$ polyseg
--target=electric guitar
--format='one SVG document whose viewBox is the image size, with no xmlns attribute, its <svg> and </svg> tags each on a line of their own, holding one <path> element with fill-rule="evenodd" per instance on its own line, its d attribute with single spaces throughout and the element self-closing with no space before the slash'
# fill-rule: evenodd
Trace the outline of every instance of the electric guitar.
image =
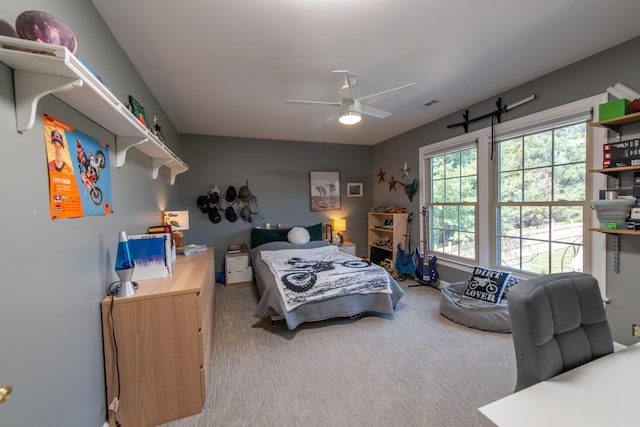
<svg viewBox="0 0 640 427">
<path fill-rule="evenodd" d="M 402 249 L 402 244 L 398 242 L 398 251 L 396 259 L 396 270 L 401 273 L 405 275 L 410 275 L 414 274 L 416 267 L 415 259 L 416 255 L 417 248 L 412 253 L 410 247 L 410 241 L 411 229 L 410 227 L 413 215 L 413 213 L 410 213 L 407 219 L 407 232 L 406 237 L 405 250 Z"/>
<path fill-rule="evenodd" d="M 428 265 L 425 270 L 424 258 L 424 253 L 428 252 L 427 243 L 427 221 L 426 217 L 427 213 L 427 207 L 422 207 L 423 225 L 423 242 L 424 252 L 423 254 L 417 247 L 417 267 L 415 271 L 416 280 L 420 283 L 433 283 L 437 281 L 439 276 L 435 266 L 437 258 L 434 254 L 429 260 Z"/>
</svg>

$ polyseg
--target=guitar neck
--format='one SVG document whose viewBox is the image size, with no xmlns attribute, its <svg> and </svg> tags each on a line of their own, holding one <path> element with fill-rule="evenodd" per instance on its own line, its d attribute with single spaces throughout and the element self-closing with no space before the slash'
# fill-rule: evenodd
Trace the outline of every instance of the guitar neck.
<svg viewBox="0 0 640 427">
<path fill-rule="evenodd" d="M 423 207 L 422 211 L 423 221 L 423 251 L 425 259 L 428 259 L 428 250 L 427 229 L 427 217 L 428 212 L 426 207 Z"/>
</svg>

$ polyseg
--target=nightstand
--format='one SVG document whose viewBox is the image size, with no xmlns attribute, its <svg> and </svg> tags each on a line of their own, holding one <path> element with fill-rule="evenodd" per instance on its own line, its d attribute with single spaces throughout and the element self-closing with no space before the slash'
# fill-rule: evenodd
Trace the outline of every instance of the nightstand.
<svg viewBox="0 0 640 427">
<path fill-rule="evenodd" d="M 253 275 L 252 268 L 249 264 L 249 256 L 248 252 L 244 252 L 240 253 L 225 253 L 225 284 L 228 285 L 244 284 L 253 282 Z"/>
<path fill-rule="evenodd" d="M 339 250 L 348 254 L 355 256 L 356 254 L 356 247 L 355 243 L 345 241 L 342 244 L 338 245 Z"/>
</svg>

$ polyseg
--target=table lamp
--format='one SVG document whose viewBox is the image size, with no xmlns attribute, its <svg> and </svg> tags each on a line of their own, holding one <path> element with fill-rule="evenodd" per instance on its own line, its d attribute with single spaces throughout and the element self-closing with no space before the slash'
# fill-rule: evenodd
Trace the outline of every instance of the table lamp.
<svg viewBox="0 0 640 427">
<path fill-rule="evenodd" d="M 344 219 L 334 219 L 333 222 L 333 229 L 337 234 L 339 236 L 339 240 L 338 244 L 340 244 L 344 243 L 344 236 L 343 234 L 346 230 L 346 219 L 342 218 Z"/>
<path fill-rule="evenodd" d="M 176 247 L 180 247 L 184 246 L 184 238 L 182 230 L 189 230 L 189 211 L 163 211 L 163 224 L 171 226 L 172 234 L 172 238 L 174 239 Z"/>
<path fill-rule="evenodd" d="M 129 297 L 135 295 L 136 291 L 135 289 L 137 285 L 131 281 L 134 269 L 134 263 L 130 252 L 127 235 L 125 231 L 120 231 L 116 259 L 115 269 L 120 279 L 120 284 L 117 289 L 116 295 L 119 297 Z"/>
</svg>

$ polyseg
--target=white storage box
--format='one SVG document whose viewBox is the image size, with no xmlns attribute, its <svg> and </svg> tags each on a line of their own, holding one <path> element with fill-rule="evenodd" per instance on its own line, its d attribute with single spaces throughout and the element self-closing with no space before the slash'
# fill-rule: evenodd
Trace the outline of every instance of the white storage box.
<svg viewBox="0 0 640 427">
<path fill-rule="evenodd" d="M 229 285 L 253 282 L 253 273 L 252 268 L 249 264 L 249 258 L 248 253 L 242 253 L 240 254 L 225 254 L 225 279 L 226 285 Z"/>
</svg>

